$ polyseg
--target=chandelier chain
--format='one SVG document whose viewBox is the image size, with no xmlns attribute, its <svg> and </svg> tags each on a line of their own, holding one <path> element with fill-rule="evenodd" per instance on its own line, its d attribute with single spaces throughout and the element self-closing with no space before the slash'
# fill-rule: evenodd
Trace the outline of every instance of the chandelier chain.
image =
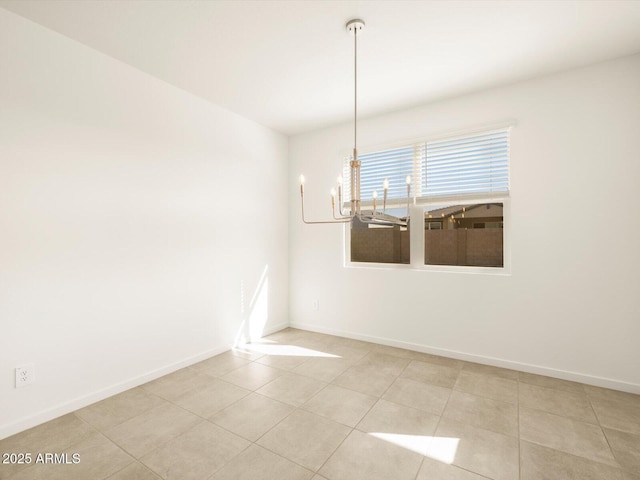
<svg viewBox="0 0 640 480">
<path fill-rule="evenodd" d="M 357 145 L 357 92 L 358 94 L 357 87 L 357 45 L 358 29 L 356 28 L 354 32 L 354 152 L 356 151 Z"/>
</svg>

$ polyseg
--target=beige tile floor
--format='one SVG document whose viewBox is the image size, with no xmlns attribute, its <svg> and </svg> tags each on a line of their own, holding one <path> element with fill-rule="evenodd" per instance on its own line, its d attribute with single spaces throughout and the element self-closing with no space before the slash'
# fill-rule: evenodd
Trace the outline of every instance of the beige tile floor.
<svg viewBox="0 0 640 480">
<path fill-rule="evenodd" d="M 81 463 L 74 465 L 0 465 L 0 479 L 128 480 L 167 479 L 192 480 L 324 480 L 640 480 L 640 396 L 535 375 L 476 364 L 401 349 L 287 328 L 241 350 L 227 352 L 1 441 L 0 452 L 23 452 L 80 453 Z"/>
</svg>

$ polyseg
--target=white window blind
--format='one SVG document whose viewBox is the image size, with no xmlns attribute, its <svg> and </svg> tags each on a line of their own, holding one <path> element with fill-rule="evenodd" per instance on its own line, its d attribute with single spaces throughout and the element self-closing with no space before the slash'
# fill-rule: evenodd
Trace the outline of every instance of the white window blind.
<svg viewBox="0 0 640 480">
<path fill-rule="evenodd" d="M 382 195 L 384 178 L 389 180 L 388 200 L 406 199 L 406 175 L 412 175 L 412 197 L 427 199 L 431 197 L 497 192 L 507 192 L 509 188 L 509 128 L 487 132 L 478 133 L 442 140 L 422 142 L 385 150 L 360 154 L 361 166 L 361 201 L 371 202 L 373 191 L 377 190 L 379 199 Z M 344 202 L 348 203 L 350 196 L 350 174 L 349 159 L 345 159 L 343 171 L 344 183 Z"/>
<path fill-rule="evenodd" d="M 507 129 L 483 133 L 446 140 L 427 142 L 426 147 L 426 173 L 423 177 L 423 190 L 425 196 L 433 196 L 474 193 L 482 193 L 508 191 L 509 187 L 508 168 L 509 146 L 509 133 Z"/>
<path fill-rule="evenodd" d="M 381 151 L 360 154 L 358 157 L 361 162 L 361 201 L 368 201 L 372 199 L 373 192 L 377 191 L 380 199 L 383 194 L 383 183 L 386 178 L 389 182 L 388 199 L 405 199 L 407 194 L 405 177 L 409 175 L 413 178 L 420 178 L 420 173 L 424 159 L 424 143 L 413 145 L 409 145 Z M 350 168 L 349 163 L 351 159 L 346 159 L 344 163 L 343 176 L 345 180 L 345 193 L 344 200 L 348 201 L 350 197 Z"/>
</svg>

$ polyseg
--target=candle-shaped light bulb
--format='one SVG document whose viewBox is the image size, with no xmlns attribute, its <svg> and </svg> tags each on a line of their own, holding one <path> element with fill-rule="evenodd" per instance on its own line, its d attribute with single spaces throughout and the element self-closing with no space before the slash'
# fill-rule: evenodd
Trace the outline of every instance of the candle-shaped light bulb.
<svg viewBox="0 0 640 480">
<path fill-rule="evenodd" d="M 374 200 L 377 199 L 378 196 L 377 191 L 373 191 L 373 198 Z"/>
<path fill-rule="evenodd" d="M 389 182 L 387 178 L 385 178 L 383 182 L 383 214 L 387 213 L 386 212 L 386 205 L 388 192 Z"/>
<path fill-rule="evenodd" d="M 305 179 L 304 175 L 300 175 L 299 178 L 300 185 L 304 185 L 305 181 Z"/>
<path fill-rule="evenodd" d="M 338 175 L 337 178 L 337 187 L 338 203 L 339 207 L 338 210 L 341 215 L 343 215 L 342 209 L 343 205 L 343 199 L 342 201 L 343 194 L 342 189 L 343 183 L 343 179 L 342 175 Z"/>
<path fill-rule="evenodd" d="M 331 189 L 330 194 L 331 192 L 331 196 L 335 198 L 336 194 L 336 190 L 335 189 Z"/>
<path fill-rule="evenodd" d="M 406 178 L 407 192 L 407 200 L 406 215 L 407 227 L 409 223 L 410 209 L 410 204 L 411 184 L 411 176 L 407 174 Z"/>
</svg>

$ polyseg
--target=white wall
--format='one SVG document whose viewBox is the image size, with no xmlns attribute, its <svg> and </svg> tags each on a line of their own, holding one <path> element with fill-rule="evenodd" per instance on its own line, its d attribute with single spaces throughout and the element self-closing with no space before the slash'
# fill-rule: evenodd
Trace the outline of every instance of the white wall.
<svg viewBox="0 0 640 480">
<path fill-rule="evenodd" d="M 340 226 L 306 226 L 300 222 L 297 176 L 303 172 L 307 178 L 306 193 L 309 217 L 328 216 L 328 193 L 340 168 L 340 155 L 352 146 L 352 124 L 347 124 L 290 138 L 289 192 L 290 196 L 290 318 L 293 325 L 494 364 L 640 393 L 640 260 L 638 211 L 640 194 L 640 56 L 635 56 L 362 121 L 359 125 L 359 144 L 361 148 L 516 119 L 511 146 L 511 206 L 512 274 L 508 276 L 353 268 L 343 268 L 343 232 Z M 320 299 L 320 310 L 312 311 L 312 299 Z"/>
<path fill-rule="evenodd" d="M 0 8 L 0 438 L 228 348 L 245 318 L 268 319 L 267 330 L 288 321 L 287 208 L 287 138 Z M 35 361 L 36 384 L 14 389 L 14 366 Z M 258 311 L 241 313 L 241 281 L 244 286 L 245 304 L 249 304 L 266 268 L 267 272 Z"/>
</svg>

